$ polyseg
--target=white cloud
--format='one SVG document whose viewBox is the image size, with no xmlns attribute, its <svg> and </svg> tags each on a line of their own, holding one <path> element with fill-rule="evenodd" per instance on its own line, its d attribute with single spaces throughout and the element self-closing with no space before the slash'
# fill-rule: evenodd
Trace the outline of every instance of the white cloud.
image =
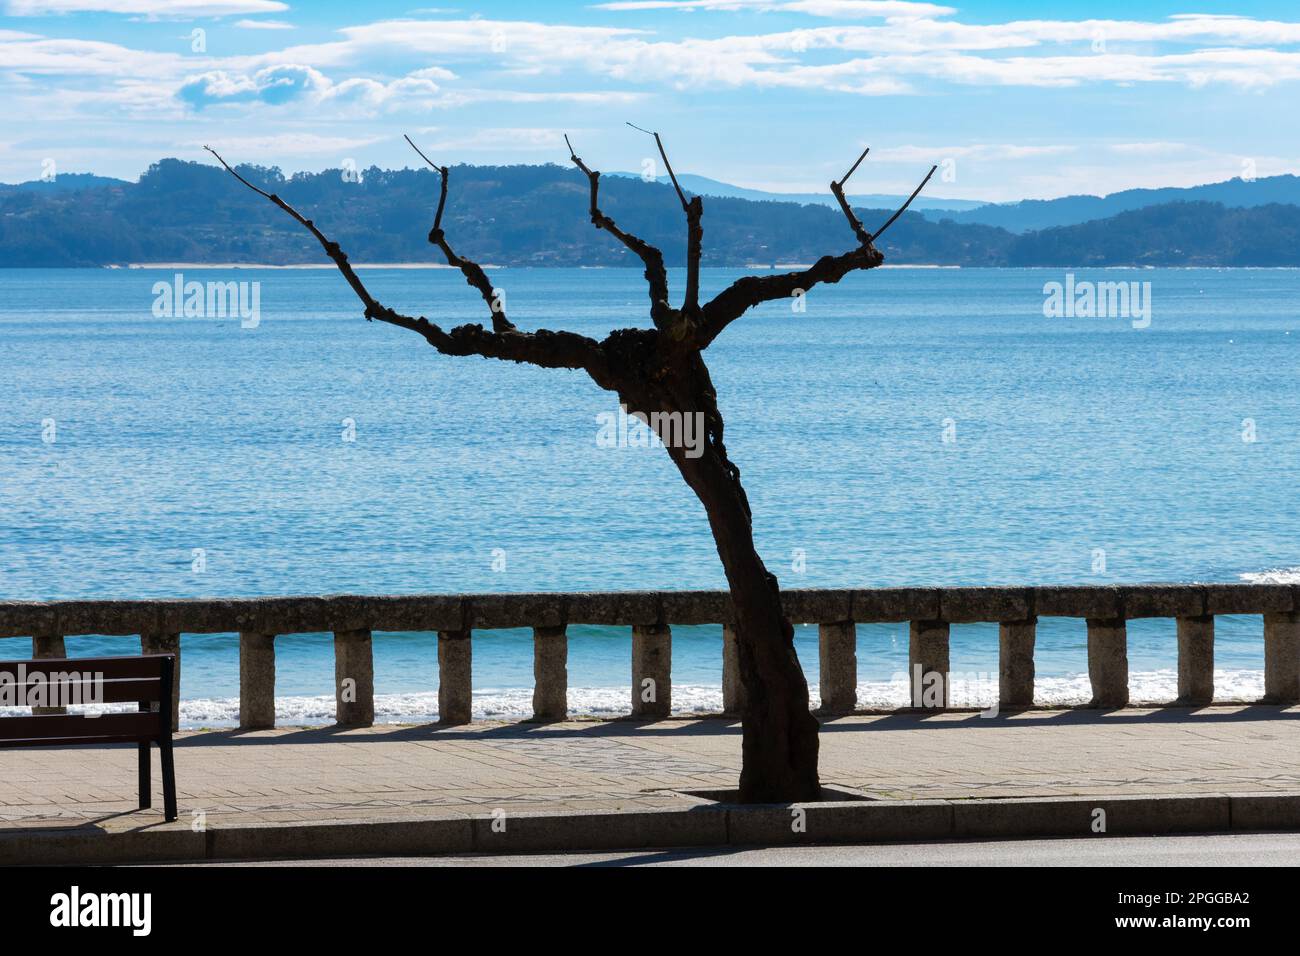
<svg viewBox="0 0 1300 956">
<path fill-rule="evenodd" d="M 1113 152 L 1128 155 L 1167 155 L 1191 152 L 1194 148 L 1185 143 L 1154 141 L 1149 142 L 1115 143 L 1109 144 L 1106 148 Z"/>
<path fill-rule="evenodd" d="M 689 29 L 670 38 L 627 25 L 582 25 L 466 18 L 385 20 L 348 26 L 324 43 L 291 44 L 267 53 L 226 55 L 144 50 L 101 41 L 57 38 L 0 29 L 0 92 L 15 119 L 122 116 L 172 118 L 219 106 L 225 115 L 275 111 L 279 106 L 308 105 L 316 121 L 472 106 L 479 103 L 625 105 L 671 90 L 775 89 L 868 96 L 890 96 L 973 87 L 1066 88 L 1101 84 L 1222 85 L 1250 92 L 1300 81 L 1300 23 L 1190 13 L 1161 20 L 1019 20 L 1000 23 L 971 23 L 939 18 L 953 11 L 937 4 L 835 0 L 629 0 L 639 7 L 793 9 L 826 17 L 875 17 L 883 22 L 814 23 L 803 29 L 703 36 L 690 32 L 701 18 L 674 18 Z M 223 13 L 286 8 L 267 0 L 166 4 L 134 0 L 77 3 L 72 0 L 19 0 L 10 11 L 105 9 L 148 15 L 181 9 Z M 543 138 L 533 147 L 490 140 L 509 133 L 481 131 L 477 145 L 463 138 L 458 149 L 542 148 Z M 245 30 L 277 30 L 282 21 L 257 19 L 234 23 Z M 943 154 L 993 160 L 987 144 L 979 152 Z M 930 147 L 897 147 L 916 150 L 915 162 L 931 161 Z M 1005 143 L 999 161 L 1014 159 Z M 734 17 L 721 30 L 736 31 Z"/>
<path fill-rule="evenodd" d="M 280 64 L 248 73 L 215 69 L 186 77 L 178 92 L 178 98 L 199 111 L 212 106 L 251 104 L 275 107 L 305 102 L 317 107 L 369 110 L 428 109 L 491 102 L 530 103 L 573 103 L 589 105 L 627 104 L 639 100 L 644 94 L 621 91 L 531 91 L 472 88 L 445 89 L 443 84 L 458 78 L 452 71 L 438 67 L 427 67 L 387 82 L 365 77 L 350 77 L 336 82 L 320 71 L 302 64 Z"/>
<path fill-rule="evenodd" d="M 823 17 L 863 18 L 868 17 L 922 17 L 950 15 L 957 12 L 955 8 L 926 3 L 903 0 L 619 0 L 594 5 L 595 9 L 614 11 L 639 11 L 664 9 L 730 11 L 749 9 L 764 12 L 794 12 Z"/>
<path fill-rule="evenodd" d="M 432 127 L 420 131 L 431 136 L 427 143 L 420 145 L 427 151 L 449 152 L 488 151 L 555 151 L 564 149 L 563 132 L 553 128 L 482 128 L 474 130 L 461 130 L 445 131 L 437 127 Z"/>
<path fill-rule="evenodd" d="M 288 9 L 288 5 L 276 0 L 9 0 L 5 12 L 13 16 L 34 16 L 77 13 L 112 13 L 160 18 L 200 17 L 282 12 Z"/>
<path fill-rule="evenodd" d="M 969 85 L 1071 86 L 1086 83 L 1180 82 L 1192 86 L 1218 82 L 1254 89 L 1295 78 L 1296 52 L 1272 48 L 1300 43 L 1300 24 L 1235 17 L 1192 15 L 1155 23 L 1128 21 L 1018 21 L 1001 24 L 971 24 L 922 18 L 890 21 L 880 26 L 844 25 L 768 33 L 661 40 L 634 29 L 478 19 L 430 21 L 394 20 L 343 28 L 341 40 L 232 60 L 248 71 L 287 60 L 310 63 L 321 69 L 369 62 L 380 56 L 410 55 L 466 62 L 502 75 L 540 75 L 578 70 L 646 88 L 774 87 L 824 89 L 870 96 L 912 92 L 918 79 Z M 1206 44 L 1212 47 L 1174 52 L 1156 51 L 1157 44 Z"/>
<path fill-rule="evenodd" d="M 582 92 L 591 98 L 632 97 L 653 89 L 774 88 L 825 90 L 858 95 L 898 95 L 917 91 L 923 83 L 994 86 L 1065 87 L 1101 83 L 1177 83 L 1194 87 L 1218 83 L 1254 90 L 1300 79 L 1300 51 L 1284 48 L 1300 43 L 1300 24 L 1227 16 L 1185 15 L 1158 22 L 1107 20 L 1048 20 L 974 24 L 920 17 L 889 20 L 882 25 L 830 25 L 783 32 L 663 39 L 632 28 L 475 19 L 381 21 L 342 28 L 337 40 L 252 55 L 185 57 L 87 40 L 53 39 L 0 30 L 0 59 L 11 74 L 147 79 L 172 83 L 180 98 L 198 108 L 215 103 L 281 103 L 304 97 L 315 103 L 358 103 L 388 109 L 450 105 L 488 96 L 481 83 L 473 94 L 446 85 L 455 78 L 444 63 L 465 63 L 470 73 L 502 79 L 583 73 L 626 85 L 624 90 Z M 386 64 L 413 60 L 429 66 L 396 76 L 385 75 Z M 143 9 L 159 6 L 139 0 L 124 0 L 114 6 Z M 536 92 L 538 103 L 580 95 Z M 239 21 L 254 30 L 280 21 Z M 235 1 L 206 7 L 233 9 Z M 73 0 L 40 0 L 70 5 Z M 820 0 L 789 0 L 817 5 Z"/>
<path fill-rule="evenodd" d="M 992 161 L 1034 159 L 1063 155 L 1076 151 L 1077 146 L 1062 144 L 1038 145 L 1004 144 L 983 144 L 942 145 L 932 146 L 903 145 L 872 150 L 868 158 L 875 162 L 897 162 L 911 164 L 938 163 L 947 158 Z"/>
<path fill-rule="evenodd" d="M 120 78 L 173 75 L 184 59 L 181 55 L 137 50 L 107 42 L 73 39 L 53 39 L 31 34 L 3 31 L 0 35 L 0 62 L 7 73 Z"/>
<path fill-rule="evenodd" d="M 523 104 L 558 104 L 562 103 L 595 106 L 626 105 L 643 101 L 649 94 L 643 92 L 598 90 L 590 91 L 526 91 L 502 89 L 462 89 L 447 89 L 439 104 L 446 106 L 459 106 L 493 102 Z"/>
<path fill-rule="evenodd" d="M 427 68 L 390 82 L 358 77 L 335 82 L 315 68 L 302 64 L 280 64 L 248 74 L 234 73 L 223 70 L 209 71 L 187 78 L 178 91 L 179 98 L 198 109 L 221 104 L 258 103 L 277 106 L 304 101 L 315 105 L 330 104 L 371 108 L 397 104 L 405 106 L 429 105 L 440 91 L 439 81 L 454 75 L 439 68 Z"/>
<path fill-rule="evenodd" d="M 233 25 L 237 28 L 255 30 L 287 30 L 296 29 L 295 25 L 284 21 L 276 20 L 258 20 L 243 19 L 236 21 Z"/>
<path fill-rule="evenodd" d="M 334 155 L 378 142 L 386 137 L 361 137 L 325 136 L 307 132 L 300 132 L 255 136 L 227 136 L 217 132 L 211 137 L 200 140 L 191 140 L 181 145 L 197 150 L 207 143 L 246 153 L 273 153 L 292 156 Z"/>
<path fill-rule="evenodd" d="M 881 72 L 923 76 L 965 85 L 1007 85 L 1049 87 L 1070 87 L 1090 83 L 1177 83 L 1197 87 L 1215 82 L 1255 90 L 1300 78 L 1300 52 L 1248 49 L 1200 50 L 1184 54 L 1101 54 L 1090 56 L 1055 56 L 988 58 L 952 53 L 931 57 L 915 56 L 887 56 L 841 64 L 845 70 L 870 74 Z"/>
</svg>

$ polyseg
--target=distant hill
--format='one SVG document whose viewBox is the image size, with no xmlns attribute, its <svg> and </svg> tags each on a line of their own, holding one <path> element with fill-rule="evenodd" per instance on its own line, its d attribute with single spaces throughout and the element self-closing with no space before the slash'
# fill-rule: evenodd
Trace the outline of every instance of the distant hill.
<svg viewBox="0 0 1300 956">
<path fill-rule="evenodd" d="M 825 205 L 838 209 L 837 202 L 828 190 L 821 193 L 776 193 L 743 187 L 692 174 L 679 174 L 678 179 L 683 188 L 700 195 L 753 200 Z M 913 202 L 911 209 L 919 210 L 969 210 L 989 205 L 982 201 L 928 197 L 923 194 Z M 898 208 L 906 199 L 907 195 L 871 194 L 848 196 L 853 205 L 874 208 Z M 641 179 L 640 174 L 627 172 L 614 172 L 606 175 Z M 667 175 L 656 178 L 658 183 L 669 183 Z"/>
<path fill-rule="evenodd" d="M 15 192 L 27 192 L 46 193 L 69 192 L 87 189 L 114 186 L 128 186 L 132 184 L 123 180 L 86 173 L 66 173 L 56 175 L 48 180 L 36 180 L 15 184 L 0 183 L 0 195 Z"/>
<path fill-rule="evenodd" d="M 213 165 L 166 159 L 154 164 L 137 184 L 111 180 L 73 189 L 10 188 L 0 192 L 0 267 L 100 266 L 147 262 L 321 263 L 322 251 L 296 224 Z M 909 209 L 879 243 L 889 263 L 982 266 L 1189 265 L 1300 265 L 1300 206 L 1274 203 L 1250 208 L 1205 202 L 1177 202 L 1130 210 L 1109 218 L 1022 234 L 979 222 L 933 221 Z M 445 226 L 457 250 L 484 263 L 512 266 L 626 266 L 635 262 L 623 246 L 590 226 L 586 177 L 568 166 L 454 166 Z M 344 247 L 355 262 L 442 262 L 426 240 L 437 195 L 437 177 L 429 170 L 364 170 L 361 183 L 347 182 L 339 169 L 284 177 L 278 169 L 245 166 L 240 172 L 299 207 Z M 821 256 L 850 249 L 854 239 L 840 212 L 825 205 L 711 196 L 706 202 L 704 265 L 736 267 L 812 262 Z M 684 264 L 684 223 L 670 186 L 629 177 L 602 177 L 602 207 L 615 220 L 662 248 L 669 266 Z M 868 229 L 884 222 L 892 208 L 858 209 Z"/>
<path fill-rule="evenodd" d="M 1025 200 L 1013 203 L 981 205 L 977 208 L 945 213 L 924 209 L 926 217 L 934 221 L 950 220 L 962 224 L 975 223 L 1000 227 L 1017 233 L 1075 224 L 1107 218 L 1132 210 L 1175 202 L 1211 202 L 1234 208 L 1248 208 L 1274 204 L 1300 205 L 1300 176 L 1282 175 L 1257 179 L 1247 182 L 1239 178 L 1216 183 L 1184 188 L 1133 189 L 1102 196 L 1071 196 L 1048 200 Z"/>
<path fill-rule="evenodd" d="M 989 225 L 1020 233 L 1108 218 L 1128 211 L 1175 202 L 1211 202 L 1234 208 L 1248 208 L 1273 204 L 1300 205 L 1300 176 L 1284 175 L 1245 181 L 1239 178 L 1201 186 L 1127 190 L 1104 196 L 1078 195 L 1048 200 L 1025 200 L 1008 203 L 987 203 L 982 201 L 938 198 L 922 194 L 910 207 L 932 222 L 950 221 L 962 224 Z M 766 201 L 824 205 L 837 209 L 836 201 L 828 191 L 821 193 L 778 193 L 746 188 L 689 173 L 678 175 L 683 187 L 701 195 Z M 897 208 L 907 197 L 884 194 L 864 194 L 849 197 L 854 206 L 874 208 Z M 620 172 L 611 175 L 640 179 L 637 173 Z M 668 176 L 660 176 L 657 182 L 668 183 Z"/>
<path fill-rule="evenodd" d="M 248 191 L 215 165 L 165 159 L 151 166 L 138 183 L 69 192 L 20 190 L 0 195 L 0 264 L 7 266 L 85 266 L 170 261 L 274 263 L 320 263 L 322 254 L 315 242 L 281 212 Z M 590 226 L 587 178 L 571 167 L 547 166 L 453 166 L 451 196 L 444 223 L 458 251 L 487 263 L 515 266 L 627 265 L 634 259 L 623 246 Z M 278 169 L 239 167 L 250 180 L 279 193 L 321 224 L 358 262 L 442 262 L 426 241 L 438 189 L 437 177 L 429 170 L 363 170 L 360 183 L 345 181 L 340 169 L 284 177 Z M 706 203 L 704 264 L 733 266 L 813 261 L 824 254 L 849 249 L 854 239 L 840 212 L 825 206 L 712 197 Z M 684 223 L 671 186 L 611 175 L 601 179 L 602 206 L 608 214 L 662 248 L 670 266 L 684 263 Z M 891 229 L 885 249 L 894 261 L 970 264 L 1013 237 L 998 230 L 966 226 L 961 235 L 943 230 L 910 211 Z M 865 222 L 881 224 L 892 210 L 863 211 Z"/>
<path fill-rule="evenodd" d="M 1008 262 L 1024 266 L 1072 264 L 1079 266 L 1158 265 L 1195 266 L 1300 266 L 1300 208 L 1290 205 L 1272 204 L 1251 208 L 1233 208 L 1210 202 L 1176 202 L 1125 212 L 1111 218 L 1045 230 L 1021 236 L 1007 250 Z"/>
</svg>

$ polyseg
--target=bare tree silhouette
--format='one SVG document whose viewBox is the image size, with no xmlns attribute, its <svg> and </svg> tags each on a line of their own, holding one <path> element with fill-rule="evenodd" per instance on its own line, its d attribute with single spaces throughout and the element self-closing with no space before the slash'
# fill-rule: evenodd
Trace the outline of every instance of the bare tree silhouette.
<svg viewBox="0 0 1300 956">
<path fill-rule="evenodd" d="M 783 612 L 778 580 L 765 566 L 754 546 L 751 509 L 736 465 L 729 459 L 724 442 L 724 423 L 703 353 L 729 325 L 760 303 L 787 298 L 884 262 L 873 242 L 905 211 L 934 173 L 934 167 L 899 210 L 876 233 L 868 233 L 846 199 L 843 187 L 869 152 L 865 149 L 842 180 L 829 184 L 859 244 L 845 253 L 825 256 L 804 270 L 740 278 L 704 304 L 699 302 L 703 203 L 699 195 L 689 197 L 679 184 L 658 133 L 651 133 L 681 206 L 687 225 L 686 283 L 681 306 L 672 306 L 663 252 L 621 228 L 599 208 L 600 173 L 583 162 L 567 139 L 572 163 L 589 179 L 591 222 L 627 247 L 644 263 L 653 327 L 616 329 L 602 341 L 568 331 L 520 331 L 510 320 L 481 266 L 456 254 L 441 226 L 448 196 L 449 168 L 436 165 L 407 138 L 413 149 L 440 175 L 441 187 L 429 240 L 483 297 L 492 318 L 490 331 L 477 323 L 445 330 L 425 318 L 398 313 L 372 297 L 338 245 L 284 200 L 251 184 L 210 147 L 205 147 L 234 178 L 278 206 L 312 233 L 361 301 L 365 317 L 412 330 L 445 355 L 474 355 L 553 368 L 584 370 L 599 387 L 615 393 L 630 412 L 654 421 L 685 421 L 684 415 L 699 415 L 705 426 L 705 440 L 698 454 L 661 434 L 672 461 L 704 507 L 730 589 L 743 689 L 743 758 L 739 798 L 752 802 L 811 800 L 818 798 L 818 720 L 810 713 L 807 684 L 793 646 L 793 627 Z"/>
</svg>

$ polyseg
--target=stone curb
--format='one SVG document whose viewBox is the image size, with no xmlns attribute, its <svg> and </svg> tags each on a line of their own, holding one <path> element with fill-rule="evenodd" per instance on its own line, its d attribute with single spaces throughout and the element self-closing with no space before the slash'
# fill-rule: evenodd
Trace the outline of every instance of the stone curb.
<svg viewBox="0 0 1300 956">
<path fill-rule="evenodd" d="M 1076 836 L 1080 837 L 1300 829 L 1300 793 L 1254 793 L 1226 795 L 1177 795 L 1017 798 L 994 800 L 863 800 L 760 806 L 697 804 L 681 808 L 627 811 L 537 812 L 374 821 L 272 824 L 209 828 L 199 833 L 180 823 L 111 833 L 89 827 L 41 830 L 0 828 L 0 865 L 80 865 L 276 859 L 313 859 L 355 856 L 410 856 L 473 853 L 578 852 L 716 846 L 826 844 Z"/>
</svg>

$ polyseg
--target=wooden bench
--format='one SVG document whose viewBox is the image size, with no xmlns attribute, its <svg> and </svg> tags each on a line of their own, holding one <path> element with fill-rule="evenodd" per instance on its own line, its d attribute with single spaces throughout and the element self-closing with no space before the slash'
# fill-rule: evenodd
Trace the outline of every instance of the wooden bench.
<svg viewBox="0 0 1300 956">
<path fill-rule="evenodd" d="M 139 808 L 152 807 L 150 743 L 158 744 L 163 777 L 165 820 L 177 819 L 171 721 L 175 655 L 167 654 L 74 659 L 54 658 L 0 662 L 0 685 L 4 700 L 33 701 L 32 691 L 42 684 L 62 695 L 59 700 L 47 697 L 48 702 L 138 703 L 139 710 L 93 716 L 65 714 L 62 707 L 33 708 L 32 716 L 0 717 L 0 748 L 39 746 L 73 746 L 132 742 L 138 745 L 138 774 Z"/>
</svg>

